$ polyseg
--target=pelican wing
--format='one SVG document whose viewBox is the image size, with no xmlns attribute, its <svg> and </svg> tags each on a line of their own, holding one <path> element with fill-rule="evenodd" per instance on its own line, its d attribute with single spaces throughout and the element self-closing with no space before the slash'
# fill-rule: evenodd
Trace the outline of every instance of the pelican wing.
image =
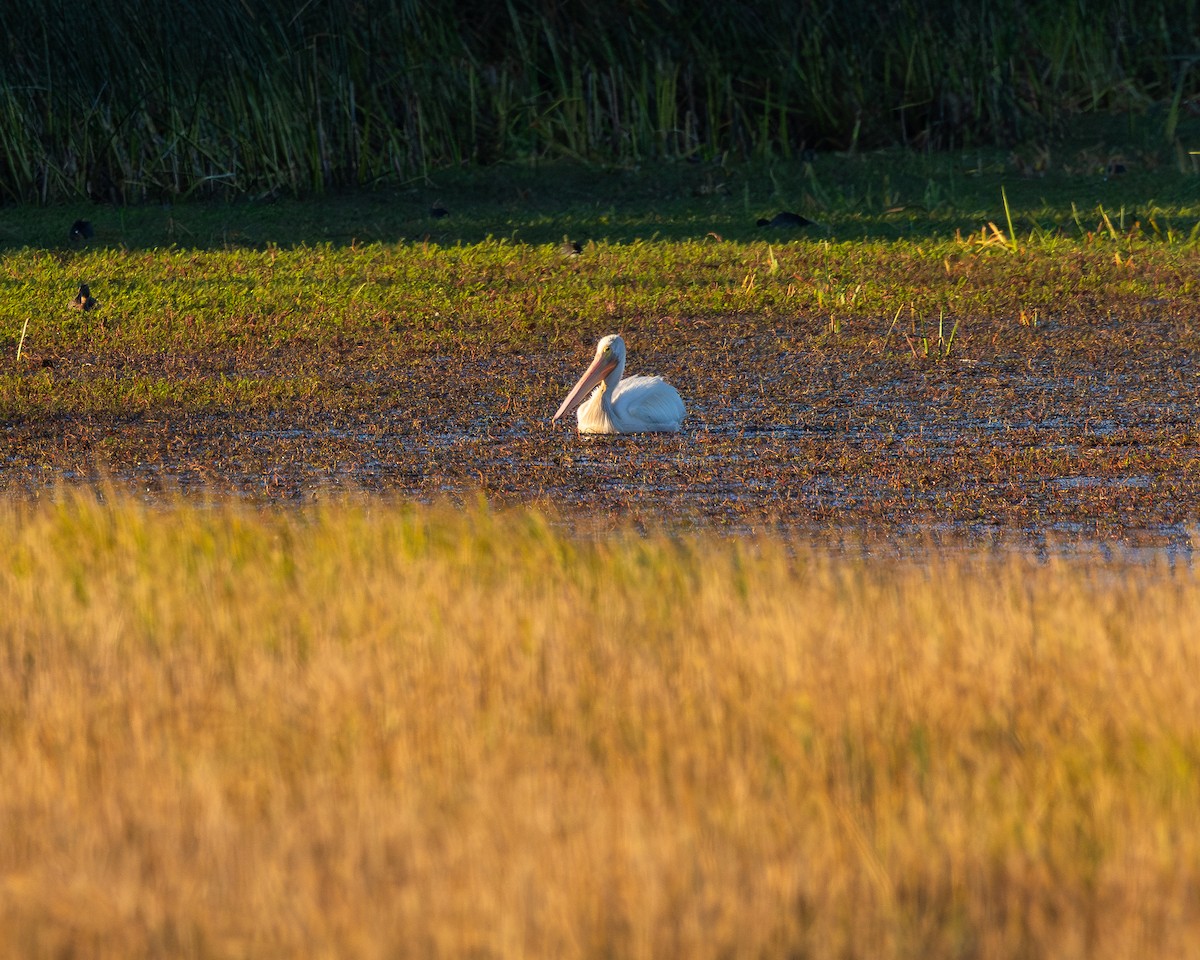
<svg viewBox="0 0 1200 960">
<path fill-rule="evenodd" d="M 677 431 L 686 411 L 685 406 L 677 391 L 659 376 L 632 376 L 622 380 L 613 393 L 612 404 L 618 426 L 621 432 Z"/>
</svg>

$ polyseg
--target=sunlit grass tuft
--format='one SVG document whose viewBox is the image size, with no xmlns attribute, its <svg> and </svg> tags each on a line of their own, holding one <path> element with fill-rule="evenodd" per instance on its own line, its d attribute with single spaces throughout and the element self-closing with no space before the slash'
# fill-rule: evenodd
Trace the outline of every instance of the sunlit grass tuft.
<svg viewBox="0 0 1200 960">
<path fill-rule="evenodd" d="M 1200 653 L 1194 643 L 1200 588 L 1192 572 L 1117 563 L 1093 565 L 933 554 L 922 564 L 836 558 L 776 541 L 657 536 L 579 540 L 542 514 L 349 501 L 285 513 L 232 505 L 148 507 L 108 492 L 3 506 L 0 576 L 0 923 L 6 955 L 19 956 L 814 957 L 1188 956 L 1200 934 L 1200 837 L 1193 824 L 1200 797 Z"/>
</svg>

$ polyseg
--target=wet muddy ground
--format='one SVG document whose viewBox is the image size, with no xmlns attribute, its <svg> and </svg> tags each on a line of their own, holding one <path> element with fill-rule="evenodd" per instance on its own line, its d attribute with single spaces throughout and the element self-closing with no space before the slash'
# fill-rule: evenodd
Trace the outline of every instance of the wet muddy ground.
<svg viewBox="0 0 1200 960">
<path fill-rule="evenodd" d="M 1087 543 L 1104 549 L 1148 547 L 1191 557 L 1200 512 L 1200 365 L 1178 341 L 1179 320 L 1131 324 L 1108 318 L 1029 328 L 1012 326 L 961 336 L 948 357 L 934 359 L 909 337 L 890 333 L 855 342 L 814 336 L 809 323 L 794 328 L 680 323 L 672 330 L 624 328 L 630 351 L 628 372 L 662 373 L 677 386 L 689 407 L 681 434 L 586 438 L 548 419 L 591 355 L 591 342 L 523 349 L 381 356 L 364 344 L 328 343 L 221 358 L 103 357 L 76 353 L 31 360 L 23 377 L 49 377 L 63 386 L 92 377 L 174 376 L 198 384 L 211 377 L 317 378 L 321 388 L 294 402 L 251 403 L 236 409 L 173 401 L 110 411 L 34 408 L 6 416 L 0 485 L 8 494 L 47 495 L 58 483 L 107 479 L 145 495 L 235 495 L 262 502 L 297 503 L 353 491 L 429 499 L 487 496 L 501 502 L 539 504 L 598 529 L 629 524 L 703 526 L 731 532 L 770 529 L 834 540 L 847 536 L 935 535 L 996 544 Z"/>
</svg>

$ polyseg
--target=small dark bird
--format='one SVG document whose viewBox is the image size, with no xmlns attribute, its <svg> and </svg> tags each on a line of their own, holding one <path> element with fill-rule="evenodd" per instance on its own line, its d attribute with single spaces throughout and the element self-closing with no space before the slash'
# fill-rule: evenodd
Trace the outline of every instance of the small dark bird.
<svg viewBox="0 0 1200 960">
<path fill-rule="evenodd" d="M 90 239 L 94 236 L 94 232 L 92 224 L 88 221 L 83 219 L 77 219 L 72 225 L 69 232 L 69 237 L 72 242 L 81 242 Z"/>
<path fill-rule="evenodd" d="M 91 296 L 89 286 L 85 283 L 80 285 L 79 289 L 71 304 L 74 309 L 85 311 L 94 309 L 98 306 L 98 302 Z"/>
<path fill-rule="evenodd" d="M 430 208 L 430 216 L 436 219 L 441 219 L 449 215 L 449 211 L 445 208 L 439 205 L 435 205 Z"/>
<path fill-rule="evenodd" d="M 582 254 L 583 246 L 581 242 L 577 240 L 572 240 L 565 236 L 561 248 L 562 253 L 567 256 L 578 256 Z"/>
<path fill-rule="evenodd" d="M 761 218 L 757 219 L 757 227 L 786 228 L 800 228 L 813 225 L 813 221 L 792 212 L 782 211 L 770 219 Z"/>
</svg>

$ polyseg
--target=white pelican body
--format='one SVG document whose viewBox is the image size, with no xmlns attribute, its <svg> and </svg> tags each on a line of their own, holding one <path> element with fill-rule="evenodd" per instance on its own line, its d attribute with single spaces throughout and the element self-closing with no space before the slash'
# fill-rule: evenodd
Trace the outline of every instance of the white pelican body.
<svg viewBox="0 0 1200 960">
<path fill-rule="evenodd" d="M 595 358 L 564 400 L 552 419 L 556 421 L 578 407 L 577 419 L 579 432 L 617 434 L 651 432 L 677 432 L 686 411 L 678 392 L 658 376 L 635 376 L 622 380 L 626 357 L 625 344 L 619 335 L 607 335 L 599 341 Z"/>
</svg>

